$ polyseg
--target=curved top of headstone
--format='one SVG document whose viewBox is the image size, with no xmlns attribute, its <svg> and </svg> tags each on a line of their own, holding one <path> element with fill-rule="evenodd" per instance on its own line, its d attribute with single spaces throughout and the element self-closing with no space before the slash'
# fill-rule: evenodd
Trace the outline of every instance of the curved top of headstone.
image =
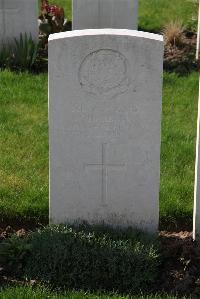
<svg viewBox="0 0 200 299">
<path fill-rule="evenodd" d="M 162 42 L 163 42 L 163 36 L 157 34 L 140 31 L 135 30 L 123 29 L 111 29 L 107 28 L 109 29 L 91 29 L 77 30 L 65 32 L 58 33 L 52 34 L 49 37 L 49 41 L 62 39 L 69 38 L 87 36 L 107 35 L 124 36 L 136 37 L 141 38 L 152 40 L 156 40 Z"/>
</svg>

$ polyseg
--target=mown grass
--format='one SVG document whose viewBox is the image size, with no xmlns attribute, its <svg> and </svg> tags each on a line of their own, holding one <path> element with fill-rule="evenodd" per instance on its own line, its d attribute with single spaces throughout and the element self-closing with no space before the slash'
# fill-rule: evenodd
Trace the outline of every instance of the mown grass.
<svg viewBox="0 0 200 299">
<path fill-rule="evenodd" d="M 194 184 L 194 172 L 195 150 L 196 128 L 197 111 L 198 89 L 198 77 L 197 73 L 193 73 L 185 77 L 179 77 L 175 74 L 168 74 L 166 73 L 164 77 L 163 100 L 162 131 L 161 165 L 160 205 L 160 209 L 161 223 L 165 224 L 166 223 L 184 223 L 187 225 L 192 223 L 193 196 Z"/>
<path fill-rule="evenodd" d="M 5 218 L 22 216 L 26 218 L 30 217 L 39 217 L 43 218 L 48 215 L 48 135 L 47 112 L 47 74 L 43 75 L 17 74 L 6 71 L 0 73 L 0 133 L 0 205 L 0 217 Z"/>
<path fill-rule="evenodd" d="M 182 22 L 183 25 L 195 31 L 197 26 L 197 12 L 198 10 L 197 5 L 197 1 L 183 0 L 178 0 L 174 1 L 170 0 L 139 0 L 139 29 L 152 32 L 158 32 L 168 23 L 172 20 Z M 66 17 L 71 21 L 71 0 L 50 0 L 49 3 L 56 4 L 62 6 L 65 10 Z"/>
<path fill-rule="evenodd" d="M 70 292 L 63 294 L 54 293 L 45 288 L 41 287 L 34 288 L 30 287 L 24 287 L 20 286 L 22 287 L 16 287 L 8 288 L 0 290 L 0 299 L 54 299 L 100 299 L 98 298 L 105 299 L 109 299 L 107 298 L 116 299 L 169 299 L 177 299 L 179 298 L 175 296 L 163 295 L 138 295 L 132 297 L 128 296 L 110 295 L 102 295 L 77 292 Z M 186 297 L 182 297 L 182 299 L 186 299 Z M 180 296 L 179 299 L 181 299 Z"/>
<path fill-rule="evenodd" d="M 0 219 L 4 222 L 8 219 L 22 221 L 30 218 L 35 221 L 43 221 L 48 219 L 48 159 L 47 84 L 47 74 L 34 75 L 28 74 L 19 74 L 3 71 L 0 75 L 0 156 Z M 184 223 L 191 223 L 193 202 L 194 167 L 196 126 L 198 91 L 198 73 L 193 73 L 184 77 L 179 77 L 175 74 L 164 74 L 163 102 L 162 137 L 161 170 L 160 213 L 162 223 L 170 222 L 181 223 L 184 218 Z"/>
<path fill-rule="evenodd" d="M 154 32 L 158 32 L 168 23 L 172 21 L 176 21 L 180 22 L 187 28 L 196 31 L 197 27 L 197 14 L 198 10 L 197 1 L 185 0 L 174 0 L 176 1 L 168 0 L 139 0 L 139 28 L 146 31 Z"/>
</svg>

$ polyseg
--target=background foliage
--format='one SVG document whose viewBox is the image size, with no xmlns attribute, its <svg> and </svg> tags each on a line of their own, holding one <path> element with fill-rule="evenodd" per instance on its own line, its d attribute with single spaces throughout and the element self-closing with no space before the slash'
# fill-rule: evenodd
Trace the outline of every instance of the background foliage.
<svg viewBox="0 0 200 299">
<path fill-rule="evenodd" d="M 168 0 L 139 0 L 139 28 L 145 31 L 155 32 L 159 32 L 163 27 L 163 26 L 172 21 L 181 21 L 185 27 L 196 31 L 197 27 L 197 1 L 183 0 L 174 0 L 176 1 Z M 60 5 L 64 8 L 66 16 L 71 21 L 71 0 L 50 0 L 49 3 Z"/>
</svg>

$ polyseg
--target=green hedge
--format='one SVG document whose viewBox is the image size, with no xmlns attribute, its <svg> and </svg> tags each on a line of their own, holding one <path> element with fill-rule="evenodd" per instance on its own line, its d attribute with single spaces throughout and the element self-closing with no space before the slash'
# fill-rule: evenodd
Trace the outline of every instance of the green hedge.
<svg viewBox="0 0 200 299">
<path fill-rule="evenodd" d="M 158 245 L 154 240 L 131 230 L 114 230 L 104 227 L 97 227 L 84 226 L 76 228 L 69 226 L 56 226 L 52 227 L 48 227 L 40 231 L 33 233 L 26 239 L 17 241 L 24 244 L 21 246 L 17 245 L 18 251 L 10 256 L 16 256 L 13 265 L 17 269 L 16 260 L 17 255 L 20 261 L 23 274 L 30 279 L 35 279 L 50 284 L 55 287 L 60 287 L 65 289 L 88 290 L 93 291 L 97 290 L 106 291 L 116 291 L 122 293 L 133 293 L 142 290 L 149 289 L 158 277 L 160 261 Z M 6 252 L 13 251 L 7 249 L 12 242 L 10 240 L 5 247 Z M 13 243 L 16 248 L 16 239 Z M 26 252 L 23 255 L 23 247 Z"/>
</svg>

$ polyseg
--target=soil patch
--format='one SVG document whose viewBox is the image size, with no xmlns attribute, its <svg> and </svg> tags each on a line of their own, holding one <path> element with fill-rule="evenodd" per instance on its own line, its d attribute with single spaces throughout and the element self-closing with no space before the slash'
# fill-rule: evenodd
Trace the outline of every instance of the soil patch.
<svg viewBox="0 0 200 299">
<path fill-rule="evenodd" d="M 161 231 L 160 234 L 161 247 L 161 251 L 163 256 L 162 273 L 159 283 L 161 286 L 157 289 L 164 290 L 168 293 L 177 293 L 181 295 L 193 295 L 194 298 L 200 298 L 200 243 L 193 241 L 192 236 L 192 232 L 184 231 L 178 232 L 180 233 L 175 232 Z"/>
<path fill-rule="evenodd" d="M 184 31 L 183 36 L 183 44 L 178 46 L 174 45 L 165 45 L 164 58 L 164 69 L 168 71 L 172 71 L 181 74 L 186 74 L 194 70 L 198 70 L 199 69 L 199 65 L 196 60 L 196 51 L 197 37 L 196 33 L 187 31 Z"/>
</svg>

